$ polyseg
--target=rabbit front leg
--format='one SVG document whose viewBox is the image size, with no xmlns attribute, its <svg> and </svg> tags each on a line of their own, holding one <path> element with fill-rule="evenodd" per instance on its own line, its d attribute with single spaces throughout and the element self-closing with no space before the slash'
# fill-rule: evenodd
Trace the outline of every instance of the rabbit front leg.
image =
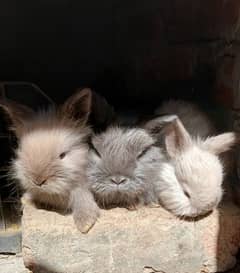
<svg viewBox="0 0 240 273">
<path fill-rule="evenodd" d="M 82 233 L 86 233 L 92 228 L 100 214 L 100 211 L 93 197 L 93 196 L 89 190 L 85 188 L 77 188 L 72 191 L 70 205 L 72 210 L 73 216 L 74 221 L 77 227 Z"/>
<path fill-rule="evenodd" d="M 21 198 L 21 210 L 23 210 L 25 205 L 35 206 L 35 204 L 32 197 L 30 193 L 26 192 L 25 192 Z"/>
</svg>

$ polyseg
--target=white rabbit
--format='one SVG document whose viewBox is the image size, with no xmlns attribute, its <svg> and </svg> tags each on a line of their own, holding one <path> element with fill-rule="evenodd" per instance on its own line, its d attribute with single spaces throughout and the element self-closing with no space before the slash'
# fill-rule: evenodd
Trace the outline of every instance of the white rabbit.
<svg viewBox="0 0 240 273">
<path fill-rule="evenodd" d="M 193 217 L 204 214 L 214 209 L 219 203 L 223 195 L 222 185 L 224 174 L 224 168 L 219 155 L 229 150 L 236 142 L 237 138 L 235 133 L 226 133 L 210 137 L 214 130 L 209 119 L 195 106 L 187 102 L 175 101 L 171 101 L 166 103 L 156 111 L 159 114 L 168 114 L 173 116 L 163 116 L 150 121 L 144 127 L 151 131 L 157 138 L 157 130 L 162 128 L 165 119 L 168 124 L 163 128 L 164 140 L 167 161 L 160 166 L 159 171 L 159 179 L 156 185 L 156 190 L 162 204 L 176 215 Z"/>
<path fill-rule="evenodd" d="M 99 209 L 86 183 L 86 169 L 88 148 L 87 141 L 91 130 L 85 125 L 90 111 L 91 101 L 91 90 L 85 89 L 77 92 L 71 97 L 58 109 L 52 109 L 42 112 L 34 113 L 31 109 L 19 104 L 5 100 L 0 102 L 0 106 L 8 117 L 12 123 L 12 127 L 18 139 L 18 147 L 16 150 L 16 156 L 12 161 L 12 166 L 11 173 L 13 178 L 17 180 L 25 191 L 25 196 L 34 202 L 45 206 L 63 210 L 72 209 L 74 220 L 79 230 L 86 233 L 94 224 L 99 214 Z"/>
</svg>

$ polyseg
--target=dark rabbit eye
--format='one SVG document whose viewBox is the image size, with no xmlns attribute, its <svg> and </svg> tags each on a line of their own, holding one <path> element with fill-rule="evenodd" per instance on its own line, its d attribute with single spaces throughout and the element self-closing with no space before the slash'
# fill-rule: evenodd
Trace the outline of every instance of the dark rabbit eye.
<svg viewBox="0 0 240 273">
<path fill-rule="evenodd" d="M 66 158 L 65 157 L 67 153 L 68 152 L 62 152 L 59 156 L 60 159 Z"/>
<path fill-rule="evenodd" d="M 89 142 L 89 146 L 92 151 L 94 151 L 95 154 L 99 157 L 101 157 L 101 155 L 92 143 L 93 142 Z"/>
<path fill-rule="evenodd" d="M 189 198 L 190 198 L 190 194 L 186 191 L 184 191 L 185 196 Z"/>
<path fill-rule="evenodd" d="M 143 150 L 137 157 L 138 159 L 142 157 L 149 151 L 152 146 L 149 146 Z"/>
</svg>

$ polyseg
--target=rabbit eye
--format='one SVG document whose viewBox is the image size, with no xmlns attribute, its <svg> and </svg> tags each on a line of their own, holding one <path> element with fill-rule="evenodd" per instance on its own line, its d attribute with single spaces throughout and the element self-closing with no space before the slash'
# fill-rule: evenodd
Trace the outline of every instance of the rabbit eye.
<svg viewBox="0 0 240 273">
<path fill-rule="evenodd" d="M 149 151 L 152 146 L 149 146 L 143 150 L 137 157 L 138 159 L 142 157 Z"/>
<path fill-rule="evenodd" d="M 62 152 L 59 156 L 60 159 L 66 158 L 65 157 L 67 153 L 68 152 Z"/>
<path fill-rule="evenodd" d="M 99 157 L 101 157 L 101 155 L 92 143 L 93 142 L 89 142 L 89 147 L 90 147 L 92 151 L 94 151 L 95 154 Z"/>
<path fill-rule="evenodd" d="M 186 191 L 184 191 L 185 196 L 189 198 L 190 198 L 190 194 Z"/>
</svg>

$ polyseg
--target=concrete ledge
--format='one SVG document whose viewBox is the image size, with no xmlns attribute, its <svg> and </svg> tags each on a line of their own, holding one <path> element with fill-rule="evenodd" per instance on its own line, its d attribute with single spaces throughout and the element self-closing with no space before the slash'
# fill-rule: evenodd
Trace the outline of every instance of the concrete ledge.
<svg viewBox="0 0 240 273">
<path fill-rule="evenodd" d="M 154 272 L 175 273 L 202 273 L 224 271 L 234 266 L 236 261 L 235 256 L 240 245 L 240 210 L 229 202 L 208 216 L 196 222 L 190 222 L 178 219 L 161 208 L 146 208 L 135 211 L 128 211 L 124 209 L 115 209 L 107 211 L 102 211 L 101 217 L 91 231 L 85 235 L 80 233 L 75 227 L 71 215 L 65 216 L 56 213 L 35 208 L 25 203 L 22 222 L 23 226 L 23 257 L 26 266 L 34 272 L 41 273 L 82 273 L 150 273 Z"/>
<path fill-rule="evenodd" d="M 0 254 L 0 272 L 3 273 L 32 273 L 24 267 L 22 258 L 21 254 L 13 255 L 4 255 Z"/>
</svg>

